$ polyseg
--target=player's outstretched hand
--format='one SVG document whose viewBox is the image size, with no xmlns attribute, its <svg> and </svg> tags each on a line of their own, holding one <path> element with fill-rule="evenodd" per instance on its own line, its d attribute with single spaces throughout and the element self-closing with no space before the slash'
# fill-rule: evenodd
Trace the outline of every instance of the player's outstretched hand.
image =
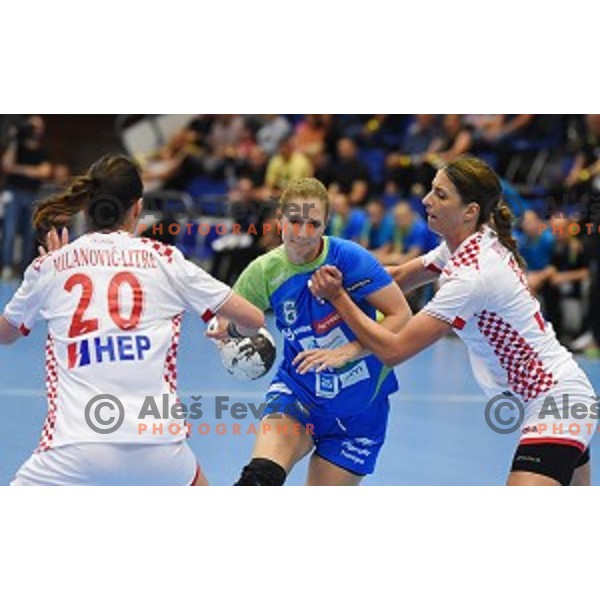
<svg viewBox="0 0 600 600">
<path fill-rule="evenodd" d="M 343 281 L 342 274 L 336 267 L 329 265 L 325 265 L 316 271 L 311 278 L 309 285 L 310 289 L 314 296 L 320 299 L 331 301 L 343 291 L 342 284 Z"/>
<path fill-rule="evenodd" d="M 53 228 L 47 233 L 46 240 L 46 248 L 40 245 L 38 249 L 40 256 L 44 256 L 61 248 L 69 243 L 69 235 L 67 227 L 62 227 L 60 238 L 55 228 Z"/>
<path fill-rule="evenodd" d="M 313 349 L 302 351 L 293 359 L 292 364 L 297 367 L 296 369 L 299 374 L 304 374 L 314 369 L 317 372 L 321 372 L 327 369 L 337 369 L 342 367 L 354 358 L 346 345 L 336 349 Z"/>
<path fill-rule="evenodd" d="M 228 327 L 229 323 L 226 319 L 217 316 L 209 321 L 206 333 L 206 336 L 216 342 L 223 342 L 229 339 Z"/>
</svg>

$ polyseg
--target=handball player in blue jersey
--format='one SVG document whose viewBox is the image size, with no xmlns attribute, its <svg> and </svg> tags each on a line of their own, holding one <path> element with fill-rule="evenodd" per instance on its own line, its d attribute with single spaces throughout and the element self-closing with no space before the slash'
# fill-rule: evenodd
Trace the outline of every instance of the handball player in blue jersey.
<svg viewBox="0 0 600 600">
<path fill-rule="evenodd" d="M 236 292 L 262 310 L 273 309 L 277 325 L 284 338 L 283 358 L 266 394 L 266 404 L 251 460 L 244 468 L 237 485 L 282 485 L 295 463 L 310 454 L 307 485 L 356 485 L 373 470 L 385 438 L 389 407 L 388 397 L 399 389 L 395 374 L 377 358 L 365 350 L 331 305 L 314 297 L 309 288 L 310 279 L 316 270 L 325 265 L 333 265 L 343 272 L 352 298 L 371 319 L 378 319 L 384 328 L 398 332 L 411 316 L 410 310 L 399 289 L 390 276 L 371 254 L 353 242 L 323 235 L 330 215 L 330 202 L 326 188 L 317 179 L 301 179 L 291 183 L 281 196 L 280 221 L 283 244 L 250 264 L 235 284 Z M 321 348 L 327 356 L 328 368 L 319 373 L 313 371 L 300 375 L 291 363 L 300 351 Z M 209 335 L 218 339 L 236 335 L 235 329 L 221 318 L 218 328 Z"/>
</svg>

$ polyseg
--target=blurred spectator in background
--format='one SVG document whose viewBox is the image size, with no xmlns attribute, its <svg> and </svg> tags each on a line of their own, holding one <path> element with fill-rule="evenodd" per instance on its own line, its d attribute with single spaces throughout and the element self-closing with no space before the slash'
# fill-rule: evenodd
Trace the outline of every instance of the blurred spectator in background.
<svg viewBox="0 0 600 600">
<path fill-rule="evenodd" d="M 591 276 L 590 300 L 588 313 L 589 319 L 589 331 L 590 335 L 580 341 L 580 349 L 585 351 L 590 358 L 600 358 L 600 255 L 600 215 L 596 215 L 594 222 L 594 229 L 595 233 L 590 240 L 590 254 L 592 263 Z"/>
<path fill-rule="evenodd" d="M 568 219 L 562 216 L 556 216 L 551 219 L 551 228 L 556 240 L 550 269 L 541 288 L 541 293 L 547 318 L 553 325 L 559 338 L 568 341 L 582 333 L 581 329 L 586 325 L 586 312 L 584 283 L 589 282 L 590 273 L 589 264 L 589 256 L 583 244 L 569 229 L 569 225 L 576 224 L 574 220 Z"/>
<path fill-rule="evenodd" d="M 194 178 L 205 173 L 204 161 L 209 155 L 211 150 L 207 140 L 208 134 L 212 126 L 213 120 L 205 115 L 198 115 L 185 128 L 173 135 L 165 145 L 150 155 L 142 158 L 143 171 L 142 175 L 146 191 L 153 191 L 160 189 L 184 190 Z"/>
<path fill-rule="evenodd" d="M 430 185 L 438 169 L 460 155 L 469 152 L 472 142 L 471 135 L 463 122 L 461 115 L 451 114 L 443 116 L 442 129 L 431 144 L 426 154 L 420 177 L 421 181 L 413 187 L 413 193 L 418 196 L 423 196 Z"/>
<path fill-rule="evenodd" d="M 571 202 L 583 202 L 589 205 L 592 195 L 600 196 L 600 115 L 590 114 L 585 116 L 585 127 L 579 143 L 579 148 L 572 166 L 564 182 L 565 187 L 569 193 Z"/>
<path fill-rule="evenodd" d="M 239 180 L 236 187 L 230 194 L 230 212 L 233 219 L 233 228 L 230 234 L 220 236 L 215 239 L 212 245 L 214 252 L 214 259 L 211 271 L 212 275 L 226 283 L 233 284 L 247 265 L 264 252 L 261 241 L 264 236 L 263 226 L 270 219 L 275 209 L 274 205 L 262 201 L 256 197 L 253 182 L 249 179 L 244 178 Z"/>
<path fill-rule="evenodd" d="M 48 153 L 44 145 L 45 123 L 41 116 L 29 116 L 11 134 L 9 144 L 2 157 L 2 168 L 6 176 L 5 197 L 8 201 L 4 207 L 3 237 L 2 244 L 2 279 L 9 279 L 14 275 L 13 266 L 16 234 L 20 232 L 22 239 L 21 274 L 33 259 L 35 235 L 31 221 L 32 207 L 37 198 L 42 184 L 52 176 L 52 169 Z"/>
<path fill-rule="evenodd" d="M 427 188 L 431 182 L 425 179 L 429 174 L 423 174 L 422 167 L 425 157 L 437 134 L 436 115 L 424 114 L 417 114 L 413 123 L 409 128 L 405 137 L 401 144 L 398 152 L 394 152 L 388 155 L 386 163 L 386 181 L 395 183 L 400 194 L 404 197 L 411 195 L 413 186 L 417 183 L 423 188 Z"/>
<path fill-rule="evenodd" d="M 497 148 L 499 143 L 504 142 L 520 137 L 530 137 L 535 115 L 517 115 L 489 114 L 487 115 L 464 115 L 464 122 L 471 134 L 474 149 L 488 151 Z"/>
<path fill-rule="evenodd" d="M 336 154 L 335 158 L 316 169 L 316 177 L 328 185 L 334 183 L 338 185 L 341 192 L 348 195 L 352 206 L 362 206 L 366 201 L 369 191 L 369 172 L 364 163 L 360 160 L 356 144 L 350 137 L 342 137 L 336 145 Z"/>
<path fill-rule="evenodd" d="M 289 137 L 282 141 L 279 147 L 278 153 L 271 158 L 268 164 L 266 173 L 265 182 L 271 193 L 276 194 L 280 193 L 291 180 L 307 177 L 311 177 L 313 173 L 313 166 L 306 156 L 294 148 L 293 138 Z"/>
<path fill-rule="evenodd" d="M 390 149 L 396 147 L 402 138 L 404 132 L 407 115 L 397 114 L 381 114 L 377 115 L 373 115 L 365 123 L 358 137 L 358 142 L 361 147 L 368 148 L 375 148 Z"/>
<path fill-rule="evenodd" d="M 371 251 L 375 257 L 383 256 L 391 251 L 393 239 L 393 221 L 386 213 L 383 203 L 378 199 L 373 199 L 368 202 L 366 209 L 367 213 L 367 219 L 361 235 L 360 244 L 365 248 Z"/>
<path fill-rule="evenodd" d="M 291 133 L 292 129 L 290 124 L 284 116 L 280 115 L 262 115 L 264 121 L 258 130 L 256 134 L 257 143 L 268 156 L 275 154 L 281 142 Z"/>
<path fill-rule="evenodd" d="M 525 210 L 520 229 L 515 231 L 519 250 L 527 265 L 527 274 L 529 286 L 533 294 L 537 294 L 553 272 L 554 267 L 551 266 L 555 245 L 555 239 L 547 224 L 543 222 L 534 210 Z"/>
<path fill-rule="evenodd" d="M 463 116 L 463 121 L 472 138 L 472 152 L 493 152 L 502 127 L 504 115 L 496 114 L 475 115 L 471 114 Z"/>
<path fill-rule="evenodd" d="M 348 195 L 335 189 L 330 191 L 331 205 L 331 217 L 328 224 L 326 234 L 339 237 L 359 243 L 367 220 L 367 215 L 363 210 L 352 207 L 349 200 Z"/>
<path fill-rule="evenodd" d="M 400 265 L 428 251 L 431 237 L 426 223 L 420 216 L 415 213 L 408 202 L 402 201 L 393 209 L 393 234 L 392 243 L 388 250 L 380 250 L 377 254 L 381 262 L 386 265 Z"/>
<path fill-rule="evenodd" d="M 68 165 L 63 163 L 58 163 L 53 166 L 51 184 L 57 188 L 61 188 L 67 185 L 71 176 L 71 171 Z"/>
<path fill-rule="evenodd" d="M 240 153 L 240 147 L 246 148 L 250 134 L 242 115 L 226 114 L 228 115 L 215 115 L 208 137 L 210 152 L 203 161 L 205 172 L 213 178 L 224 179 L 231 176 L 227 171 L 227 166 L 231 167 Z"/>
<path fill-rule="evenodd" d="M 234 153 L 237 146 L 246 134 L 246 126 L 245 121 L 242 115 L 225 114 L 223 115 L 216 115 L 209 134 L 209 142 L 214 154 L 221 157 L 231 155 Z"/>
<path fill-rule="evenodd" d="M 294 137 L 294 143 L 296 150 L 309 158 L 322 152 L 325 146 L 325 141 L 327 134 L 327 129 L 328 115 L 323 115 L 307 114 L 302 122 L 297 125 Z"/>
<path fill-rule="evenodd" d="M 449 162 L 462 154 L 469 152 L 472 142 L 471 135 L 462 120 L 462 115 L 452 114 L 448 114 L 443 117 L 441 133 L 434 139 L 428 150 L 428 161 L 435 167 Z"/>
<path fill-rule="evenodd" d="M 267 155 L 264 149 L 260 146 L 255 146 L 250 151 L 245 160 L 239 165 L 238 172 L 239 177 L 251 180 L 255 189 L 257 194 L 261 197 L 265 195 L 262 190 L 265 182 L 267 167 Z"/>
</svg>

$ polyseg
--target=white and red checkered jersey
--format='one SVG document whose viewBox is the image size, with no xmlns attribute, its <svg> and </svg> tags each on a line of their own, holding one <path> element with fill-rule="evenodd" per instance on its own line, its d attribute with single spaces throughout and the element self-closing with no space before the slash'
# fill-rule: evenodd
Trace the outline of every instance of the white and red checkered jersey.
<svg viewBox="0 0 600 600">
<path fill-rule="evenodd" d="M 48 414 L 43 429 L 39 450 L 80 442 L 149 443 L 169 443 L 185 437 L 184 421 L 172 419 L 171 408 L 176 401 L 177 373 L 176 364 L 182 314 L 186 310 L 195 311 L 208 321 L 232 294 L 231 289 L 185 259 L 177 249 L 146 238 L 136 238 L 124 232 L 86 234 L 58 251 L 36 259 L 28 269 L 22 284 L 3 312 L 7 320 L 26 335 L 37 320 L 46 320 L 48 324 L 46 351 L 46 382 L 48 401 Z M 100 394 L 109 394 L 119 399 L 124 408 L 124 421 L 118 430 L 109 434 L 98 434 L 87 425 L 84 412 L 87 402 Z M 150 431 L 159 431 L 162 423 L 164 435 L 140 435 L 138 416 L 148 396 L 153 396 L 161 414 L 148 414 L 143 421 Z M 179 435 L 166 434 L 170 424 L 182 425 Z M 106 420 L 111 415 L 99 412 L 100 418 Z"/>
<path fill-rule="evenodd" d="M 539 303 L 529 291 L 525 277 L 513 255 L 498 239 L 497 234 L 486 225 L 482 230 L 469 237 L 451 254 L 445 242 L 422 258 L 425 267 L 440 274 L 440 288 L 432 300 L 424 307 L 423 311 L 452 325 L 460 338 L 466 343 L 475 377 L 486 394 L 490 397 L 506 392 L 511 392 L 526 402 L 557 388 L 575 375 L 582 373 L 572 356 L 558 341 L 551 325 L 544 320 Z"/>
</svg>

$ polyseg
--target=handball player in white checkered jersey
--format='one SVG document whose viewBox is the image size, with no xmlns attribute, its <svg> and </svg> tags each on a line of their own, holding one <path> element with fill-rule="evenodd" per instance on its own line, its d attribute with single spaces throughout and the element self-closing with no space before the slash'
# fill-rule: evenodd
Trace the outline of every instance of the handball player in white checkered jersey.
<svg viewBox="0 0 600 600">
<path fill-rule="evenodd" d="M 254 335 L 264 324 L 264 313 L 184 258 L 177 249 L 133 235 L 142 209 L 142 183 L 138 167 L 126 156 L 108 155 L 96 162 L 84 176 L 76 177 L 65 191 L 42 201 L 35 210 L 34 223 L 38 231 L 47 231 L 48 251 L 31 263 L 21 285 L 0 318 L 0 344 L 11 344 L 27 334 L 37 320 L 47 321 L 46 378 L 48 413 L 38 448 L 17 472 L 13 485 L 207 485 L 207 481 L 187 443 L 185 423 L 177 417 L 177 381 L 176 362 L 182 313 L 186 310 L 196 311 L 206 322 L 217 313 L 233 322 L 242 335 Z M 55 228 L 66 225 L 75 214 L 84 210 L 89 232 L 69 244 L 66 228 L 60 240 Z M 164 396 L 168 397 L 169 415 L 149 414 L 139 419 L 145 399 L 151 395 L 162 412 Z"/>
<path fill-rule="evenodd" d="M 391 333 L 365 317 L 347 295 L 341 273 L 332 267 L 324 267 L 313 275 L 311 290 L 317 296 L 330 302 L 364 345 L 390 366 L 402 363 L 454 330 L 467 346 L 474 375 L 489 399 L 512 403 L 512 412 L 523 414 L 519 442 L 508 478 L 508 485 L 590 485 L 589 443 L 596 427 L 597 400 L 589 380 L 568 351 L 558 342 L 551 324 L 544 320 L 538 302 L 530 293 L 522 270 L 524 266 L 512 234 L 512 213 L 504 202 L 499 178 L 485 162 L 470 156 L 461 156 L 440 169 L 434 179 L 431 190 L 423 200 L 430 228 L 442 236 L 444 242 L 430 253 L 393 269 L 394 278 L 405 292 L 439 279 L 440 287 L 434 298 L 397 333 Z M 331 359 L 326 350 L 307 350 L 294 359 L 299 372 L 326 369 Z M 496 413 L 506 422 L 507 414 Z"/>
</svg>

